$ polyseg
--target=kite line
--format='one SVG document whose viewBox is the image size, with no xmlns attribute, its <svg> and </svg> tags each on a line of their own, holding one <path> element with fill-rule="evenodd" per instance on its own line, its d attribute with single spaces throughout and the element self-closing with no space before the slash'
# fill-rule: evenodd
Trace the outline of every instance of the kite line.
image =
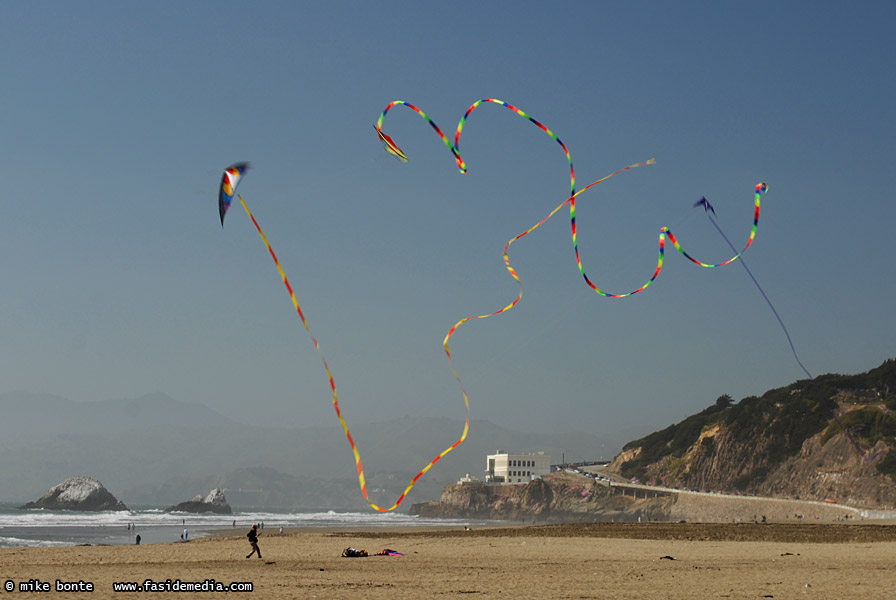
<svg viewBox="0 0 896 600">
<path fill-rule="evenodd" d="M 835 410 L 825 398 L 818 386 L 815 378 L 806 367 L 799 356 L 790 334 L 783 320 L 770 299 L 748 266 L 743 258 L 740 263 L 767 304 L 774 315 L 784 334 L 794 358 L 802 371 L 809 379 L 820 404 L 824 406 L 830 414 L 833 420 L 844 434 L 866 464 L 887 451 L 881 450 L 869 457 L 858 442 L 849 432 L 837 415 Z M 703 198 L 694 205 L 703 205 L 710 222 L 731 249 L 737 251 L 734 246 L 714 217 L 715 212 L 707 200 Z M 756 187 L 757 201 L 756 216 L 754 222 L 758 221 L 758 193 L 767 191 L 767 184 L 761 183 Z M 755 223 L 750 241 L 755 233 Z"/>
</svg>

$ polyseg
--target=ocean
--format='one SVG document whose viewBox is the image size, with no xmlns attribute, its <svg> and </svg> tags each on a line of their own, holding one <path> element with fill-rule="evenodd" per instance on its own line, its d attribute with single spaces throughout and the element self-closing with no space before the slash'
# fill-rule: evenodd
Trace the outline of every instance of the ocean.
<svg viewBox="0 0 896 600">
<path fill-rule="evenodd" d="M 137 534 L 141 537 L 141 544 L 178 542 L 186 529 L 190 540 L 208 537 L 210 531 L 229 529 L 244 533 L 255 523 L 264 524 L 264 532 L 278 532 L 281 526 L 286 531 L 292 528 L 334 527 L 341 528 L 454 526 L 462 527 L 471 521 L 446 519 L 427 519 L 397 513 L 320 511 L 294 512 L 266 511 L 236 512 L 231 515 L 171 513 L 156 507 L 148 507 L 125 511 L 83 512 L 74 511 L 24 510 L 0 503 L 0 547 L 99 545 L 120 545 L 135 544 Z"/>
</svg>

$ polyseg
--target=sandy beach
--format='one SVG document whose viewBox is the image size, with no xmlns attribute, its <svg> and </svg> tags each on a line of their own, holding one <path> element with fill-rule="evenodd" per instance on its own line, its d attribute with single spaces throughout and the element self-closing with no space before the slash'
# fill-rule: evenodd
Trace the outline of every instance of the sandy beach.
<svg viewBox="0 0 896 600">
<path fill-rule="evenodd" d="M 264 559 L 245 559 L 249 546 L 245 537 L 228 535 L 183 543 L 130 546 L 86 546 L 57 548 L 12 548 L 0 550 L 1 579 L 20 596 L 19 583 L 37 580 L 50 586 L 49 596 L 57 593 L 57 580 L 95 590 L 65 594 L 69 597 L 171 597 L 187 582 L 209 586 L 245 582 L 251 584 L 251 596 L 267 598 L 367 598 L 372 599 L 473 597 L 482 598 L 671 598 L 760 598 L 891 599 L 896 593 L 896 579 L 891 570 L 896 561 L 896 527 L 880 525 L 744 525 L 642 523 L 513 527 L 466 530 L 444 529 L 375 531 L 313 530 L 263 534 L 259 540 Z M 115 591 L 114 584 L 129 582 L 148 588 L 155 586 L 156 591 Z M 343 549 L 350 546 L 367 550 L 371 557 L 341 558 Z M 405 556 L 374 556 L 384 548 L 397 550 Z"/>
</svg>

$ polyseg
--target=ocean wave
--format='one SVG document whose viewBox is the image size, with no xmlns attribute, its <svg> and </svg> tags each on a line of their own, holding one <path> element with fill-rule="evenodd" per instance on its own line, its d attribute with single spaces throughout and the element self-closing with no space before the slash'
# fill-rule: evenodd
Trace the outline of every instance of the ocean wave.
<svg viewBox="0 0 896 600">
<path fill-rule="evenodd" d="M 43 540 L 24 539 L 13 537 L 4 537 L 0 536 L 0 548 L 5 547 L 41 547 L 64 546 L 69 546 L 73 544 L 67 542 Z"/>
<path fill-rule="evenodd" d="M 210 528 L 221 528 L 232 527 L 235 522 L 241 527 L 248 523 L 264 522 L 281 527 L 334 527 L 345 526 L 378 527 L 451 525 L 454 521 L 442 519 L 427 519 L 400 513 L 342 512 L 327 510 L 312 512 L 287 512 L 262 510 L 238 512 L 228 515 L 214 514 L 174 513 L 155 508 L 139 510 L 90 512 L 38 510 L 28 509 L 0 509 L 0 528 L 63 527 L 107 527 L 129 529 L 128 525 L 139 527 L 176 526 L 187 522 L 193 527 Z"/>
<path fill-rule="evenodd" d="M 324 510 L 304 512 L 287 512 L 275 510 L 261 510 L 238 512 L 230 515 L 181 513 L 171 513 L 155 507 L 136 510 L 95 512 L 59 511 L 24 509 L 0 507 L 0 547 L 67 546 L 82 544 L 97 545 L 111 545 L 134 544 L 139 532 L 143 544 L 177 542 L 185 528 L 189 530 L 190 539 L 198 539 L 216 530 L 242 530 L 257 522 L 269 530 L 324 527 L 335 528 L 354 528 L 442 526 L 458 526 L 471 523 L 463 520 L 429 519 L 397 513 L 347 512 Z"/>
</svg>

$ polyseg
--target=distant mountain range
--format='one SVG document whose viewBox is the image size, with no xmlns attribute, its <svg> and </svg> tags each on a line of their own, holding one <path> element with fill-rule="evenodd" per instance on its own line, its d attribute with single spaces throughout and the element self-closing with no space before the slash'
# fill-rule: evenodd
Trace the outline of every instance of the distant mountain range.
<svg viewBox="0 0 896 600">
<path fill-rule="evenodd" d="M 352 453 L 340 427 L 286 429 L 237 423 L 202 405 L 178 401 L 160 393 L 127 400 L 77 402 L 46 394 L 0 393 L 0 502 L 22 502 L 34 499 L 67 478 L 78 475 L 94 477 L 128 505 L 172 505 L 220 486 L 235 510 L 250 506 L 357 509 L 366 507 L 359 490 Z M 464 423 L 445 418 L 405 418 L 378 423 L 353 425 L 352 434 L 362 453 L 371 498 L 378 503 L 391 504 L 425 463 L 458 439 Z M 473 421 L 468 439 L 444 458 L 421 479 L 402 506 L 438 498 L 443 487 L 467 473 L 482 475 L 486 455 L 500 449 L 516 452 L 546 452 L 557 463 L 563 454 L 570 460 L 593 458 L 596 451 L 606 452 L 608 460 L 630 437 L 601 437 L 585 433 L 549 435 L 515 432 L 486 421 Z"/>
<path fill-rule="evenodd" d="M 738 401 L 723 395 L 712 406 L 662 430 L 628 443 L 637 434 L 600 437 L 585 433 L 549 435 L 515 432 L 486 421 L 473 421 L 468 438 L 421 478 L 401 507 L 440 498 L 442 488 L 468 473 L 478 477 L 485 468 L 485 456 L 499 449 L 515 452 L 546 452 L 554 463 L 610 456 L 621 449 L 610 468 L 628 478 L 670 486 L 807 499 L 834 499 L 871 506 L 896 506 L 896 360 L 891 359 L 860 375 L 823 375 Z M 352 453 L 340 427 L 286 429 L 237 423 L 201 405 L 178 401 L 159 393 L 128 400 L 77 402 L 44 394 L 0 393 L 0 501 L 20 503 L 38 498 L 51 487 L 77 474 L 96 478 L 128 506 L 176 504 L 217 487 L 223 489 L 234 510 L 256 507 L 295 509 L 368 509 L 359 490 Z M 407 417 L 378 423 L 354 424 L 351 432 L 362 453 L 371 501 L 390 506 L 415 474 L 433 457 L 456 441 L 464 423 L 449 419 Z"/>
</svg>

